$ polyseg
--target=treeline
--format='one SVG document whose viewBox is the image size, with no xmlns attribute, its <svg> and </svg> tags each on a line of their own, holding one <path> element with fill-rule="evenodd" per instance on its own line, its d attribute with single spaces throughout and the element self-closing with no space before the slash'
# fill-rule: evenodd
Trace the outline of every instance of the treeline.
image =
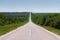
<svg viewBox="0 0 60 40">
<path fill-rule="evenodd" d="M 32 21 L 36 23 L 37 24 L 41 25 L 48 26 L 55 28 L 60 29 L 60 14 L 58 13 L 50 13 L 47 15 L 42 15 L 40 14 L 42 16 L 35 16 L 39 14 L 33 14 L 32 15 Z"/>
<path fill-rule="evenodd" d="M 27 12 L 20 13 L 17 13 L 13 12 L 15 13 L 11 12 L 12 13 L 8 12 L 9 13 L 5 12 L 4 13 L 0 13 L 0 26 L 2 26 L 15 23 L 21 23 L 26 21 L 27 22 L 29 18 L 28 19 L 29 15 Z M 27 16 L 28 16 L 28 17 L 27 18 Z"/>
</svg>

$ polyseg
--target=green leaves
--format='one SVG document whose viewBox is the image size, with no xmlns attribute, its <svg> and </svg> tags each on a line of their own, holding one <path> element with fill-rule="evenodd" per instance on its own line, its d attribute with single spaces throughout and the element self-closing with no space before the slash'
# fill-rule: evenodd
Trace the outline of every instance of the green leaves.
<svg viewBox="0 0 60 40">
<path fill-rule="evenodd" d="M 60 14 L 58 13 L 47 13 L 49 14 L 45 14 L 44 16 L 40 14 L 40 17 L 39 14 L 33 14 L 32 16 L 34 16 L 32 19 L 32 21 L 40 25 L 49 26 L 59 29 L 60 29 Z M 35 16 L 37 15 L 37 17 Z"/>
<path fill-rule="evenodd" d="M 23 22 L 27 20 L 28 21 L 29 14 L 27 13 L 29 12 L 20 12 L 22 13 L 16 12 L 18 13 L 10 12 L 12 13 L 9 12 L 5 13 L 7 12 L 3 13 L 0 13 L 0 26 L 11 24 L 15 23 L 19 23 Z"/>
</svg>

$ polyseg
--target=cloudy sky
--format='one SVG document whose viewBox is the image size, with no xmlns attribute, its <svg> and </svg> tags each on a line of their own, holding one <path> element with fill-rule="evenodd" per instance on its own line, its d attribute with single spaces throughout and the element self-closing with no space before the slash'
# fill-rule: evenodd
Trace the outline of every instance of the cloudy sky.
<svg viewBox="0 0 60 40">
<path fill-rule="evenodd" d="M 24 11 L 31 12 L 60 12 L 60 0 L 0 0 L 0 12 L 24 12 L 22 11 L 26 12 Z"/>
</svg>

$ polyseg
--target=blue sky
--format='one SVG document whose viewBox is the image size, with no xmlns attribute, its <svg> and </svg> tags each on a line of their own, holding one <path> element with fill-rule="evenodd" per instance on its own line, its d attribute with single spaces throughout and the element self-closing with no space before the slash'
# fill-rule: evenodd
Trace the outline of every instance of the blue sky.
<svg viewBox="0 0 60 40">
<path fill-rule="evenodd" d="M 0 12 L 13 12 L 11 11 L 18 12 L 25 11 L 30 12 L 28 11 L 35 12 L 60 12 L 60 0 L 0 0 Z"/>
</svg>

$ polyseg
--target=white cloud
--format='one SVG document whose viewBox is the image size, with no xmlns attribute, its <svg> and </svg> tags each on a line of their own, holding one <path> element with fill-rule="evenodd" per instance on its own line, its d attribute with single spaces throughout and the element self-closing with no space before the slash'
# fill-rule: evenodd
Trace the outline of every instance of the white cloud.
<svg viewBox="0 0 60 40">
<path fill-rule="evenodd" d="M 0 12 L 60 12 L 60 8 L 0 8 Z"/>
</svg>

